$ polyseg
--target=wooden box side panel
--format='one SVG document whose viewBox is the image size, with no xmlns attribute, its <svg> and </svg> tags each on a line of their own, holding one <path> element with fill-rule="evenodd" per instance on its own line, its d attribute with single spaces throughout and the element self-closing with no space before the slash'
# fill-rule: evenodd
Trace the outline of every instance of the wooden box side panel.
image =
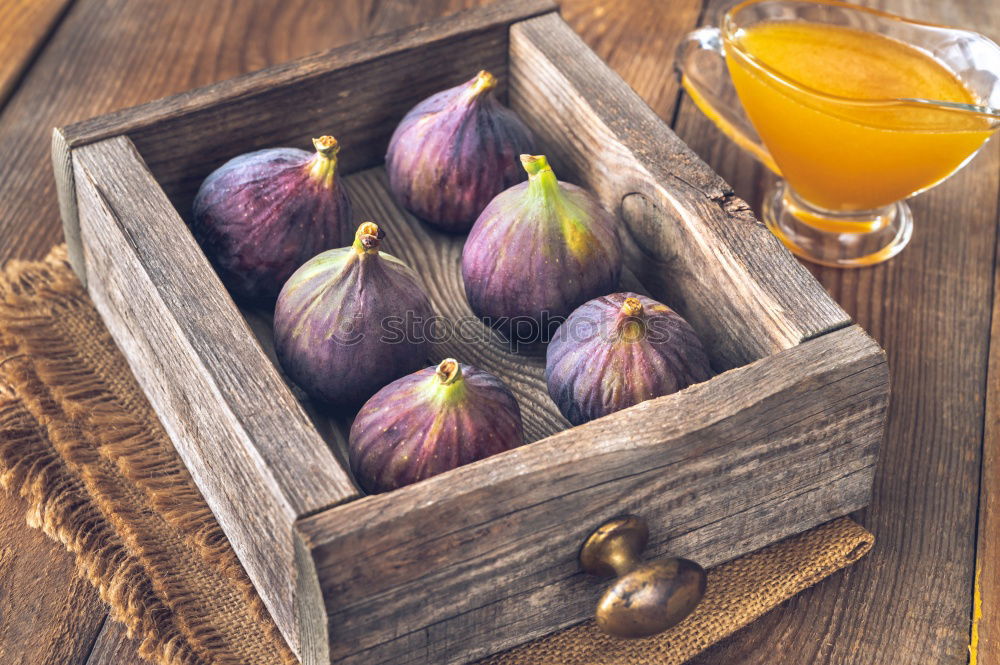
<svg viewBox="0 0 1000 665">
<path fill-rule="evenodd" d="M 342 663 L 374 665 L 467 662 L 582 620 L 591 613 L 602 583 L 580 574 L 575 554 L 586 535 L 607 519 L 623 513 L 641 514 L 652 526 L 651 558 L 673 553 L 714 565 L 863 506 L 869 501 L 887 401 L 888 377 L 884 354 L 865 333 L 853 325 L 722 375 L 712 380 L 394 492 L 361 499 L 300 521 L 299 530 L 312 552 L 330 616 L 331 657 Z"/>
<path fill-rule="evenodd" d="M 850 323 L 848 316 L 805 269 L 787 252 L 722 180 L 688 148 L 617 74 L 610 70 L 558 15 L 550 14 L 519 23 L 511 28 L 510 102 L 541 137 L 555 169 L 597 193 L 606 207 L 624 218 L 630 266 L 652 293 L 683 313 L 699 331 L 725 369 L 739 366 Z"/>
<path fill-rule="evenodd" d="M 129 135 L 182 217 L 187 215 L 196 190 L 206 175 L 232 157 L 255 149 L 288 145 L 309 149 L 311 137 L 332 133 L 341 139 L 341 172 L 348 173 L 382 162 L 389 138 L 404 113 L 421 100 L 442 89 L 470 79 L 479 69 L 488 69 L 498 76 L 505 91 L 507 79 L 509 25 L 516 21 L 557 9 L 552 0 L 507 0 L 407 29 L 384 35 L 209 86 L 58 129 L 53 136 L 53 158 L 71 258 L 77 255 L 75 209 L 68 157 L 69 149 L 118 135 Z"/>
<path fill-rule="evenodd" d="M 252 336 L 206 259 L 127 138 L 119 137 L 75 149 L 74 161 L 81 225 L 83 257 L 90 279 L 87 287 L 100 313 L 262 597 L 293 648 L 298 648 L 296 598 L 311 604 L 313 613 L 321 613 L 318 590 L 301 587 L 316 579 L 295 569 L 294 521 L 298 517 L 356 497 L 355 487 L 329 451 Z"/>
</svg>

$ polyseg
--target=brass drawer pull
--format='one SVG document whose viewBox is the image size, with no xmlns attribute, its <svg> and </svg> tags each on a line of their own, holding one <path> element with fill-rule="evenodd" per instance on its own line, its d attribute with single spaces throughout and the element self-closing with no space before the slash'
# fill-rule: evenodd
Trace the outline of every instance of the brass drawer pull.
<svg viewBox="0 0 1000 665">
<path fill-rule="evenodd" d="M 582 570 L 594 575 L 617 578 L 603 594 L 596 608 L 596 620 L 600 629 L 613 636 L 633 638 L 655 635 L 677 624 L 691 613 L 705 594 L 707 577 L 705 571 L 698 563 L 682 558 L 671 558 L 645 563 L 639 558 L 648 541 L 649 532 L 644 520 L 636 516 L 626 516 L 611 520 L 600 527 L 589 536 L 581 549 L 579 557 Z"/>
</svg>

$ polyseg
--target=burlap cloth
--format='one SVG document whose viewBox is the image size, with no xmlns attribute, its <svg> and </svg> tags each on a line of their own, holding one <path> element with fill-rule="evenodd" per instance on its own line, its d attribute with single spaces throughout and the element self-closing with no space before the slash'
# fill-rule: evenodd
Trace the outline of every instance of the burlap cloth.
<svg viewBox="0 0 1000 665">
<path fill-rule="evenodd" d="M 141 643 L 141 654 L 156 663 L 257 665 L 294 662 L 233 552 L 66 261 L 64 248 L 58 246 L 44 262 L 8 264 L 0 278 L 0 484 L 25 498 L 30 509 L 27 520 L 74 553 L 79 574 L 93 583 L 117 620 Z M 863 556 L 873 545 L 872 535 L 846 517 L 710 570 L 706 599 L 692 616 L 664 635 L 630 642 L 604 636 L 588 622 L 484 661 L 494 665 L 664 665 L 681 663 L 807 587 Z"/>
</svg>

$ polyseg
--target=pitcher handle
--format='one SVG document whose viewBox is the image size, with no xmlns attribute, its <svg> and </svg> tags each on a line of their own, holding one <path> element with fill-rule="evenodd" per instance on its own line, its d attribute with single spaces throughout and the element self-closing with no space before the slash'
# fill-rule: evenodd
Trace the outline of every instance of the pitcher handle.
<svg viewBox="0 0 1000 665">
<path fill-rule="evenodd" d="M 737 95 L 728 71 L 720 29 L 715 27 L 703 27 L 688 34 L 678 47 L 676 65 L 683 87 L 697 106 L 727 137 L 777 175 L 781 172 L 747 117 Z"/>
</svg>

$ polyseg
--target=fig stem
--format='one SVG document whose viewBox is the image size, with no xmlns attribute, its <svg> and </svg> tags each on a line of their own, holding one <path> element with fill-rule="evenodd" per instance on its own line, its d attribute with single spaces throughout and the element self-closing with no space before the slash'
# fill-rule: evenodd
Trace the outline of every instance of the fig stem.
<svg viewBox="0 0 1000 665">
<path fill-rule="evenodd" d="M 620 310 L 620 316 L 618 324 L 618 339 L 625 343 L 633 343 L 643 338 L 645 333 L 644 312 L 642 303 L 638 298 L 632 296 L 625 298 Z"/>
<path fill-rule="evenodd" d="M 339 152 L 340 148 L 339 143 L 336 138 L 330 135 L 325 135 L 312 140 L 315 150 L 321 155 L 328 158 L 334 158 Z"/>
<path fill-rule="evenodd" d="M 447 358 L 440 363 L 436 369 L 436 374 L 442 385 L 451 385 L 461 378 L 462 373 L 461 368 L 461 364 L 453 358 Z"/>
<path fill-rule="evenodd" d="M 469 90 L 469 96 L 472 100 L 478 97 L 483 93 L 492 90 L 496 87 L 497 83 L 496 77 L 486 70 L 481 70 L 472 81 Z"/>
<path fill-rule="evenodd" d="M 317 153 L 309 163 L 310 176 L 322 183 L 328 188 L 332 187 L 334 181 L 337 163 L 337 158 L 340 148 L 337 138 L 328 135 L 313 139 L 313 145 Z"/>
<path fill-rule="evenodd" d="M 624 302 L 621 308 L 621 313 L 626 316 L 631 317 L 638 316 L 643 313 L 643 307 L 641 301 L 634 297 L 627 297 Z"/>
<path fill-rule="evenodd" d="M 379 245 L 381 240 L 385 234 L 374 222 L 369 221 L 361 224 L 356 232 L 353 247 L 357 253 L 362 255 L 369 254 L 378 254 Z"/>
<path fill-rule="evenodd" d="M 544 155 L 533 155 L 521 154 L 520 159 L 522 164 L 529 177 L 529 191 L 537 196 L 547 197 L 558 194 L 558 181 L 547 160 Z"/>
</svg>

